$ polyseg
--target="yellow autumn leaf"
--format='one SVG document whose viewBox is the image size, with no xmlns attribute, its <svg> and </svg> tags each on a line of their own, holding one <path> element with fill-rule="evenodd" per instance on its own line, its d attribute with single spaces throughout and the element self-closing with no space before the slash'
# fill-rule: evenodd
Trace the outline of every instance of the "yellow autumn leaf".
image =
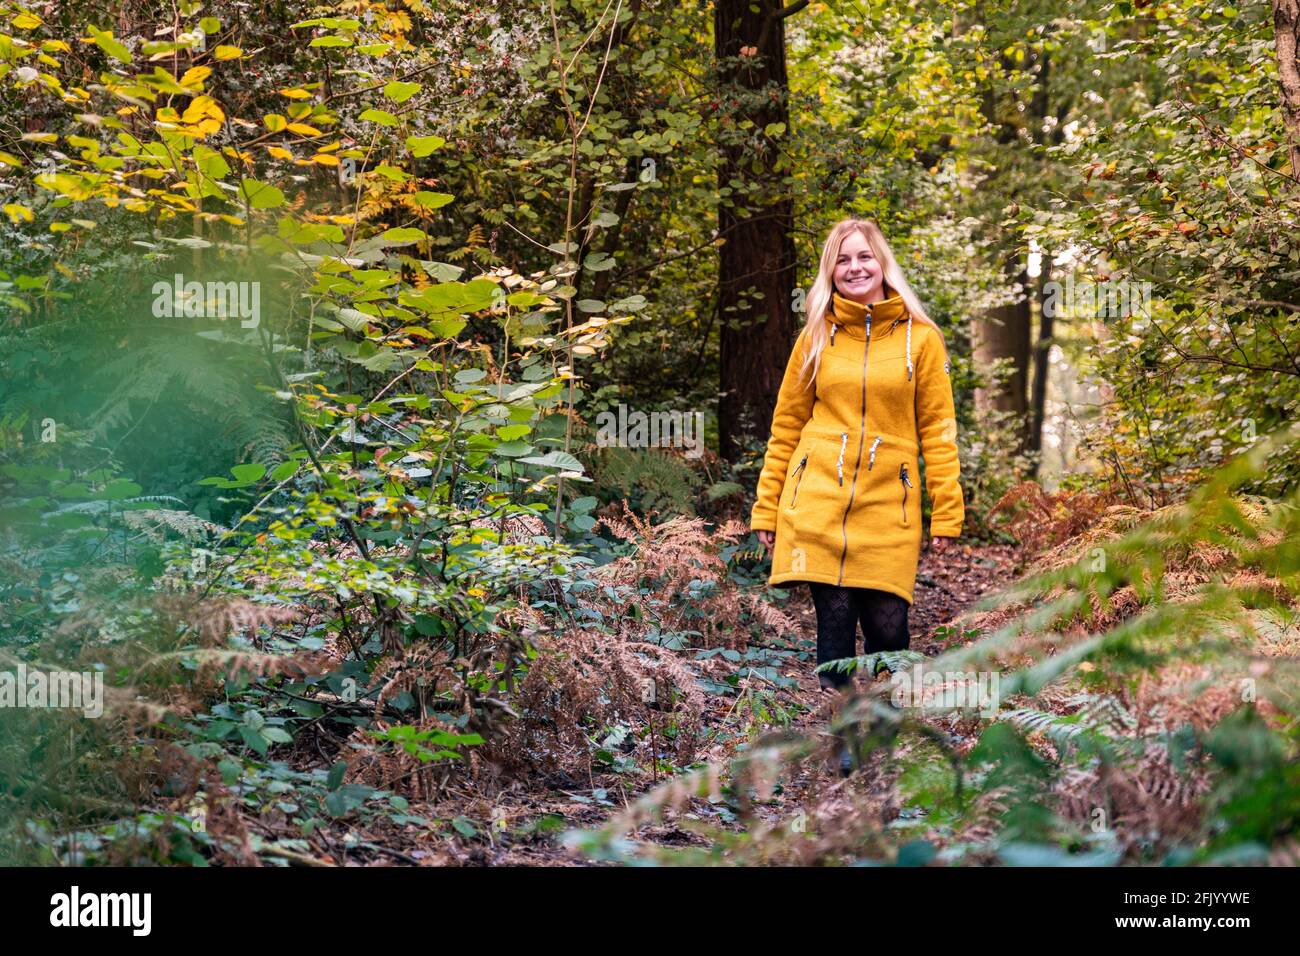
<svg viewBox="0 0 1300 956">
<path fill-rule="evenodd" d="M 287 121 L 283 115 L 272 113 L 264 116 L 263 121 L 265 125 L 270 132 L 276 132 L 283 131 L 287 126 Z"/>
<path fill-rule="evenodd" d="M 43 21 L 37 16 L 25 11 L 16 15 L 12 21 L 13 26 L 18 29 L 33 29 L 43 24 Z"/>
<path fill-rule="evenodd" d="M 303 135 L 312 136 L 323 135 L 320 130 L 307 124 L 294 122 L 287 125 L 287 130 Z"/>
<path fill-rule="evenodd" d="M 279 94 L 290 99 L 307 99 L 311 97 L 310 93 L 300 88 L 286 88 L 278 90 Z"/>
<path fill-rule="evenodd" d="M 312 161 L 319 165 L 336 166 L 341 165 L 338 157 L 328 154 L 318 153 L 312 156 Z"/>
<path fill-rule="evenodd" d="M 15 203 L 10 203 L 3 206 L 4 211 L 14 223 L 21 221 L 31 222 L 34 218 L 32 211 L 27 207 L 23 205 Z"/>
<path fill-rule="evenodd" d="M 267 152 L 275 158 L 289 160 L 294 158 L 292 152 L 280 146 L 267 146 Z"/>
<path fill-rule="evenodd" d="M 201 66 L 188 69 L 179 81 L 181 86 L 191 89 L 196 89 L 200 88 L 205 80 L 210 76 L 212 69 L 206 66 Z"/>
<path fill-rule="evenodd" d="M 213 98 L 204 94 L 194 98 L 181 117 L 183 122 L 191 124 L 199 123 L 206 119 L 221 121 L 225 120 L 225 115 Z"/>
<path fill-rule="evenodd" d="M 214 55 L 215 59 L 219 61 L 234 59 L 241 57 L 243 53 L 242 49 L 236 46 L 224 45 L 220 45 L 215 48 Z"/>
</svg>

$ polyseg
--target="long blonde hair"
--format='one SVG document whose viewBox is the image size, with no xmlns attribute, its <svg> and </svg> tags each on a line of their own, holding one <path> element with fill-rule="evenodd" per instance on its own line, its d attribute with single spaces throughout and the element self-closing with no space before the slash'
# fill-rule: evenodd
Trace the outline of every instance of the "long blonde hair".
<svg viewBox="0 0 1300 956">
<path fill-rule="evenodd" d="M 945 363 L 949 359 L 942 331 L 929 316 L 904 276 L 886 239 L 874 221 L 846 218 L 835 224 L 830 231 L 821 251 L 818 272 L 806 301 L 806 324 L 808 331 L 806 339 L 805 358 L 801 366 L 801 376 L 811 369 L 807 385 L 814 383 L 819 370 L 821 354 L 830 338 L 831 321 L 828 316 L 832 301 L 834 268 L 844 239 L 855 229 L 865 237 L 874 255 L 882 263 L 884 283 L 900 295 L 909 314 L 916 319 L 934 328 L 944 346 Z"/>
</svg>

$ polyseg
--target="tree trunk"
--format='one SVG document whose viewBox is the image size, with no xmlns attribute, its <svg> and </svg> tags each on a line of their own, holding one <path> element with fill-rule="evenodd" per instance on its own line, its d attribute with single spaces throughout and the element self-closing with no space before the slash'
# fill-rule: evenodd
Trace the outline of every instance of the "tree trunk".
<svg viewBox="0 0 1300 956">
<path fill-rule="evenodd" d="M 977 318 L 973 324 L 972 338 L 973 354 L 977 368 L 987 371 L 995 359 L 1011 359 L 1013 370 L 1009 377 L 995 387 L 975 389 L 975 402 L 978 412 L 1001 411 L 1016 413 L 1021 423 L 1019 451 L 1025 450 L 1025 428 L 1027 405 L 1026 371 L 1029 366 L 1032 313 L 1029 299 L 1026 294 L 1019 302 L 993 309 L 985 316 Z M 1017 253 L 1011 253 L 1005 260 L 1004 267 L 1009 283 L 1015 284 L 1022 292 L 1028 289 L 1028 272 Z"/>
<path fill-rule="evenodd" d="M 718 185 L 723 198 L 719 208 L 719 237 L 725 241 L 719 249 L 720 369 L 719 433 L 721 456 L 735 461 L 745 436 L 766 436 L 795 332 L 792 298 L 795 276 L 795 250 L 793 238 L 793 202 L 783 184 L 777 144 L 764 133 L 770 123 L 788 124 L 788 84 L 784 44 L 784 18 L 807 3 L 797 3 L 783 9 L 777 0 L 717 0 L 715 7 L 715 54 L 717 58 L 720 108 Z M 747 118 L 753 127 L 738 127 Z"/>
<path fill-rule="evenodd" d="M 1032 452 L 1041 453 L 1046 394 L 1050 371 L 1050 352 L 1054 330 L 1054 310 L 1045 307 L 1045 290 L 1052 277 L 1052 254 L 1050 250 L 1043 251 L 1037 299 L 1039 306 L 1039 334 L 1033 350 L 1033 375 L 1030 400 L 1030 415 L 1025 447 Z M 1035 460 L 1033 477 L 1037 477 L 1041 461 L 1041 454 Z"/>
<path fill-rule="evenodd" d="M 1282 98 L 1282 109 L 1290 150 L 1291 177 L 1300 178 L 1300 65 L 1296 62 L 1300 51 L 1300 0 L 1272 0 L 1275 31 L 1275 45 Z"/>
<path fill-rule="evenodd" d="M 990 388 L 975 389 L 976 411 L 1012 412 L 1018 421 L 1016 452 L 1036 451 L 1040 448 L 1042 418 L 1046 389 L 1046 350 L 1042 353 L 1034 380 L 1033 415 L 1030 411 L 1028 382 L 1030 369 L 1033 315 L 1027 263 L 1019 253 L 1021 231 L 1017 229 L 1014 235 L 1003 242 L 1003 270 L 1009 283 L 1023 297 L 1018 302 L 991 310 L 989 314 L 974 320 L 972 332 L 973 357 L 977 368 L 987 371 L 996 359 L 1011 359 L 1011 373 L 1004 381 Z M 1002 149 L 1014 147 L 1019 141 L 1022 129 L 1027 128 L 1033 138 L 1038 137 L 1050 106 L 1048 91 L 1050 59 L 1045 51 L 1038 66 L 1038 76 L 1027 116 L 1010 110 L 1000 113 L 997 95 L 991 86 L 985 89 L 982 104 L 983 115 L 997 130 L 996 141 Z M 1019 189 L 1014 180 L 1007 198 L 1014 200 Z M 1003 66 L 1008 69 L 1010 65 L 1003 53 Z M 1017 176 L 1013 168 L 1003 175 Z M 1051 347 L 1040 342 L 1040 349 Z"/>
</svg>

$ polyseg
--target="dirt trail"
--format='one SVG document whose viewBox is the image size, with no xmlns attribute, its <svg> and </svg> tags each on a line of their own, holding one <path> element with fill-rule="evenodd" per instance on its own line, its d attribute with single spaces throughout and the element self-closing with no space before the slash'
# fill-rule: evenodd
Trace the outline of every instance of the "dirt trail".
<svg viewBox="0 0 1300 956">
<path fill-rule="evenodd" d="M 596 828 L 654 784 L 647 775 L 635 781 L 636 789 L 624 789 L 629 780 L 606 774 L 590 780 L 552 779 L 517 783 L 489 803 L 477 794 L 451 792 L 440 805 L 423 808 L 424 812 L 444 817 L 466 814 L 476 818 L 504 817 L 509 835 L 500 840 L 459 847 L 443 838 L 401 847 L 406 855 L 424 865 L 589 865 L 587 858 L 556 845 L 552 837 L 544 833 L 520 835 L 520 828 L 549 814 L 562 819 L 564 828 Z M 1021 550 L 1013 545 L 958 545 L 941 554 L 923 551 L 909 624 L 912 649 L 933 656 L 947 647 L 934 633 L 984 594 L 1003 586 L 1017 575 Z M 779 691 L 780 704 L 794 713 L 790 729 L 812 733 L 825 725 L 833 697 L 821 691 L 810 665 L 784 671 L 797 680 L 799 686 Z M 699 836 L 673 824 L 641 829 L 637 838 L 665 846 L 706 845 Z M 816 629 L 815 613 L 805 587 L 793 588 L 786 612 L 798 622 L 802 634 L 811 639 Z M 856 786 L 881 790 L 881 800 L 887 800 L 888 781 L 872 780 L 869 770 L 855 776 Z M 794 800 L 819 775 L 805 773 L 790 782 L 784 793 Z M 775 820 L 785 813 L 785 798 L 779 794 L 774 804 L 761 808 L 761 815 Z M 701 803 L 700 819 L 725 826 L 723 814 Z M 720 725 L 727 720 L 729 704 L 708 718 Z M 592 791 L 607 785 L 606 800 L 593 802 Z M 833 780 L 831 768 L 827 768 L 826 777 Z"/>
</svg>

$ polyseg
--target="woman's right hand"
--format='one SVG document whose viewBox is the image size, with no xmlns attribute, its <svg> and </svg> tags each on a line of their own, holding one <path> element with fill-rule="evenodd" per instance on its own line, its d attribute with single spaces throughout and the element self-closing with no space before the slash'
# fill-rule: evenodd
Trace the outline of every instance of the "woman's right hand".
<svg viewBox="0 0 1300 956">
<path fill-rule="evenodd" d="M 770 554 L 773 548 L 775 536 L 774 532 L 767 530 L 757 530 L 757 534 L 760 541 L 765 547 Z"/>
</svg>

